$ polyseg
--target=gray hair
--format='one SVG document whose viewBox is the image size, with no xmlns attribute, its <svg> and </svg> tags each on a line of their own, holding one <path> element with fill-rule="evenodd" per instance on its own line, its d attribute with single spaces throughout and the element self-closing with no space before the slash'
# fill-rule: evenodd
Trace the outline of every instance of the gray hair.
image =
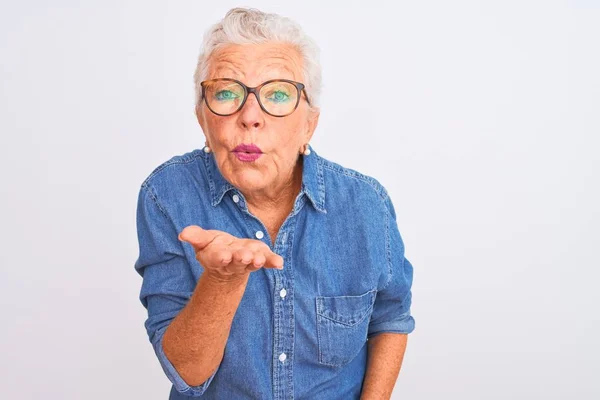
<svg viewBox="0 0 600 400">
<path fill-rule="evenodd" d="M 271 13 L 266 13 L 253 8 L 233 8 L 227 12 L 224 18 L 206 31 L 194 76 L 196 104 L 199 104 L 201 95 L 201 82 L 207 78 L 209 58 L 215 50 L 229 44 L 257 44 L 272 41 L 279 41 L 293 45 L 299 52 L 303 60 L 303 75 L 306 92 L 313 109 L 317 109 L 319 105 L 322 81 L 320 61 L 320 50 L 312 38 L 305 34 L 298 23 L 286 17 Z"/>
</svg>

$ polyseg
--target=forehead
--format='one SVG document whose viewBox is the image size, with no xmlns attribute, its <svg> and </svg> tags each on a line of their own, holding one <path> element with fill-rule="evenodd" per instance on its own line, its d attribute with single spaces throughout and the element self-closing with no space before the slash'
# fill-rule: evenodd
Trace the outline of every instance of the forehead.
<svg viewBox="0 0 600 400">
<path fill-rule="evenodd" d="M 302 82 L 302 59 L 297 49 L 291 45 L 284 43 L 270 42 L 260 44 L 228 45 L 216 50 L 209 59 L 208 79 L 221 78 L 232 78 L 237 79 L 250 86 L 255 86 L 269 79 L 289 79 Z"/>
</svg>

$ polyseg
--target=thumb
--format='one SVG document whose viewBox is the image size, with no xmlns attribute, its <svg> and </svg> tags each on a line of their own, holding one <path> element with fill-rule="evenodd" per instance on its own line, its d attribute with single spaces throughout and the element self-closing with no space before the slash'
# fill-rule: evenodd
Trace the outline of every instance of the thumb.
<svg viewBox="0 0 600 400">
<path fill-rule="evenodd" d="M 190 225 L 186 227 L 179 233 L 178 238 L 180 241 L 184 241 L 189 243 L 193 245 L 197 250 L 201 250 L 209 244 L 213 240 L 215 233 L 204 229 L 199 226 L 195 225 Z"/>
</svg>

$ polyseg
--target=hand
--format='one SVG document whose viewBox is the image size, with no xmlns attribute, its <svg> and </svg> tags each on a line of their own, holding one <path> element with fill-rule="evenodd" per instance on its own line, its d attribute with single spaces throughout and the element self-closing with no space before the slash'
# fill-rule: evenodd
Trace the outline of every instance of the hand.
<svg viewBox="0 0 600 400">
<path fill-rule="evenodd" d="M 187 242 L 193 245 L 197 259 L 208 274 L 222 280 L 228 280 L 237 279 L 261 268 L 272 268 L 283 269 L 283 258 L 275 253 L 263 242 L 253 239 L 241 239 L 222 231 L 216 230 L 207 230 L 195 225 L 190 225 L 183 229 L 178 236 L 179 240 Z"/>
</svg>

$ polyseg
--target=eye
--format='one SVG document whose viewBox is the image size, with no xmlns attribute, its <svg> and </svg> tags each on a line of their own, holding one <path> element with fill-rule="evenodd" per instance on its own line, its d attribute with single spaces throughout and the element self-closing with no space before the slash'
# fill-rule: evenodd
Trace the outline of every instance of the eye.
<svg viewBox="0 0 600 400">
<path fill-rule="evenodd" d="M 230 90 L 222 90 L 215 93 L 215 98 L 219 101 L 224 101 L 233 100 L 239 97 L 238 96 L 237 94 Z"/>
<path fill-rule="evenodd" d="M 275 103 L 280 103 L 288 101 L 290 97 L 286 92 L 279 90 L 274 91 L 270 92 L 266 98 L 271 101 Z"/>
</svg>

